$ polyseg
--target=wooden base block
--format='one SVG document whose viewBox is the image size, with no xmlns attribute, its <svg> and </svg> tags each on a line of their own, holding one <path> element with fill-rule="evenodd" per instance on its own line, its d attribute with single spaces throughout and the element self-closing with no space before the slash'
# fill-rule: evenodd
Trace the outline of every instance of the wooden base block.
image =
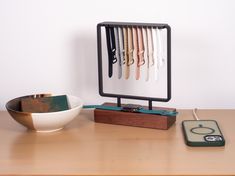
<svg viewBox="0 0 235 176">
<path fill-rule="evenodd" d="M 176 120 L 176 117 L 168 116 L 156 115 L 152 114 L 136 113 L 129 112 L 115 111 L 107 110 L 95 109 L 94 112 L 94 118 L 95 122 L 102 123 L 131 126 L 149 128 L 160 129 L 167 130 L 170 126 L 174 124 Z M 170 110 L 174 110 L 176 109 L 170 108 L 165 108 L 153 107 L 153 109 L 159 109 Z M 105 103 L 102 105 L 111 106 L 116 106 L 116 104 L 114 103 Z"/>
</svg>

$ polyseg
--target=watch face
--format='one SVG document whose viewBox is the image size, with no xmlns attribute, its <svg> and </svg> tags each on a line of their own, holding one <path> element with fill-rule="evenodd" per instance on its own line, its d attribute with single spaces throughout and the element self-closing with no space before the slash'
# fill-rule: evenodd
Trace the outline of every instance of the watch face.
<svg viewBox="0 0 235 176">
<path fill-rule="evenodd" d="M 129 104 L 127 104 L 122 107 L 122 111 L 127 112 L 138 112 L 141 108 L 141 106 L 139 105 Z"/>
</svg>

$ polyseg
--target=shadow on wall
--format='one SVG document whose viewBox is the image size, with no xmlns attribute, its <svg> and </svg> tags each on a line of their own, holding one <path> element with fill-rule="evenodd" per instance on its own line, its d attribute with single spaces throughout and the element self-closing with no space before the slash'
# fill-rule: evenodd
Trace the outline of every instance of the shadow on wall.
<svg viewBox="0 0 235 176">
<path fill-rule="evenodd" d="M 70 74 L 71 74 L 70 81 L 70 88 L 73 94 L 81 96 L 81 98 L 89 92 L 91 93 L 93 92 L 97 94 L 98 87 L 97 64 L 97 52 L 96 37 L 95 35 L 91 35 L 87 33 L 81 33 L 76 37 L 72 39 L 72 45 L 71 50 L 72 48 L 72 56 L 70 62 L 70 69 L 71 67 Z"/>
</svg>

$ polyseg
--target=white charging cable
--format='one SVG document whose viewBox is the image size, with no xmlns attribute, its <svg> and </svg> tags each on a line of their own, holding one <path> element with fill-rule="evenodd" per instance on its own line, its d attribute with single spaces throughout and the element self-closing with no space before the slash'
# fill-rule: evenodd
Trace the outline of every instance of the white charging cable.
<svg viewBox="0 0 235 176">
<path fill-rule="evenodd" d="M 192 113 L 193 112 L 194 119 L 198 121 L 199 120 L 200 120 L 196 113 L 197 109 L 198 108 L 193 109 Z"/>
</svg>

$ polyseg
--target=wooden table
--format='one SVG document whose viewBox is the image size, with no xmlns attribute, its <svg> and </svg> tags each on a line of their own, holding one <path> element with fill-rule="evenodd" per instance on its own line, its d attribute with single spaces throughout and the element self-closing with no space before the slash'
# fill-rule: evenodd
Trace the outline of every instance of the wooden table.
<svg viewBox="0 0 235 176">
<path fill-rule="evenodd" d="M 0 175 L 43 175 L 108 175 L 231 175 L 235 175 L 235 110 L 199 110 L 198 115 L 203 119 L 214 119 L 218 122 L 226 140 L 226 147 L 193 148 L 185 145 L 181 129 L 181 122 L 185 119 L 192 119 L 191 111 L 187 110 L 179 110 L 180 114 L 177 118 L 177 122 L 168 130 L 160 130 L 93 123 L 93 111 L 87 110 L 82 112 L 79 116 L 62 130 L 54 133 L 39 133 L 28 131 L 16 122 L 4 111 L 0 111 Z"/>
</svg>

